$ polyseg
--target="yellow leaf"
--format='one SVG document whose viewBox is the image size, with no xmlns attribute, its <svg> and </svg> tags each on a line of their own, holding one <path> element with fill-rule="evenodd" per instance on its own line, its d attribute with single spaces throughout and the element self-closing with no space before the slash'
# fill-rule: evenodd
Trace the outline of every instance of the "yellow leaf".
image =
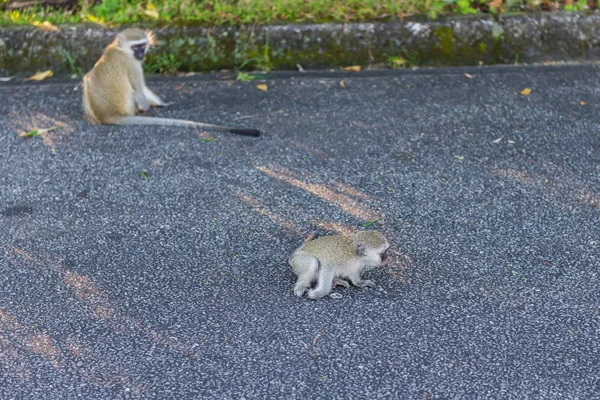
<svg viewBox="0 0 600 400">
<path fill-rule="evenodd" d="M 497 144 L 501 142 L 502 138 L 503 137 L 500 137 L 496 139 L 491 142 L 492 143 Z"/>
<path fill-rule="evenodd" d="M 48 78 L 53 76 L 53 72 L 50 70 L 45 70 L 47 71 L 37 73 L 34 75 L 28 78 L 25 78 L 25 81 L 32 80 L 36 81 L 40 81 Z"/>
<path fill-rule="evenodd" d="M 340 83 L 340 87 L 345 88 L 346 88 L 346 86 L 344 80 L 341 80 Z"/>
<path fill-rule="evenodd" d="M 473 77 L 471 74 L 465 73 L 464 76 L 470 79 L 474 78 Z"/>
<path fill-rule="evenodd" d="M 265 91 L 265 93 L 268 89 L 268 86 L 265 84 L 257 84 L 256 87 L 258 90 Z"/>
<path fill-rule="evenodd" d="M 61 30 L 56 26 L 47 21 L 45 21 L 42 23 L 38 22 L 40 21 L 36 21 L 32 23 L 34 24 L 33 25 L 45 31 L 59 32 Z"/>
<path fill-rule="evenodd" d="M 150 16 L 150 17 L 155 19 L 159 19 L 159 14 L 154 4 L 150 2 L 148 2 L 144 14 Z"/>
<path fill-rule="evenodd" d="M 404 58 L 400 57 L 395 57 L 391 59 L 392 64 L 396 66 L 401 66 L 405 64 L 406 64 L 407 61 Z"/>
<path fill-rule="evenodd" d="M 524 89 L 520 92 L 521 94 L 526 96 L 530 94 L 531 93 L 531 89 L 530 88 L 526 88 Z"/>
<path fill-rule="evenodd" d="M 464 160 L 465 157 L 463 156 L 458 155 L 454 155 L 455 158 L 459 160 Z"/>
<path fill-rule="evenodd" d="M 582 106 L 587 104 L 588 103 L 584 101 L 580 101 L 580 105 L 582 105 Z"/>
<path fill-rule="evenodd" d="M 343 68 L 344 71 L 355 72 L 360 72 L 362 68 L 361 66 L 355 65 L 354 66 L 350 66 L 346 67 Z"/>
</svg>

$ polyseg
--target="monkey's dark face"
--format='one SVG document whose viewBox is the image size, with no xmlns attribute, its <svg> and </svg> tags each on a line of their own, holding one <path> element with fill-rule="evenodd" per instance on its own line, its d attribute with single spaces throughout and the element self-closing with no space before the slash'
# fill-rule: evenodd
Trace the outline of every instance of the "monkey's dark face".
<svg viewBox="0 0 600 400">
<path fill-rule="evenodd" d="M 385 264 L 388 260 L 388 251 L 389 247 L 388 246 L 381 254 L 381 259 L 380 263 L 381 265 Z"/>
<path fill-rule="evenodd" d="M 135 58 L 140 61 L 143 61 L 145 56 L 146 48 L 146 44 L 142 43 L 143 44 L 139 44 L 131 46 L 131 49 Z"/>
</svg>

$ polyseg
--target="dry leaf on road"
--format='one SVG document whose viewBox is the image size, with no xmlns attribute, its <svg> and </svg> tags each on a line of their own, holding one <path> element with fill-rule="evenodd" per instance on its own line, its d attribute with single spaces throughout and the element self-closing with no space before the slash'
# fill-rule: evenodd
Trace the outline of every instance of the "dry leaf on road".
<svg viewBox="0 0 600 400">
<path fill-rule="evenodd" d="M 531 93 L 531 89 L 530 88 L 526 88 L 524 89 L 520 92 L 521 94 L 526 96 L 530 94 Z"/>
<path fill-rule="evenodd" d="M 37 73 L 30 77 L 23 80 L 27 81 L 31 80 L 36 81 L 40 81 L 48 78 L 53 76 L 53 72 L 50 70 L 45 70 L 47 71 Z"/>
<path fill-rule="evenodd" d="M 343 68 L 344 71 L 355 72 L 360 72 L 362 68 L 361 66 L 355 65 L 354 66 L 350 66 L 346 67 Z"/>
<path fill-rule="evenodd" d="M 265 91 L 265 93 L 268 89 L 268 86 L 265 84 L 257 84 L 256 87 L 258 90 Z"/>
<path fill-rule="evenodd" d="M 346 86 L 344 80 L 341 80 L 340 83 L 340 87 L 345 88 L 346 88 Z"/>
</svg>

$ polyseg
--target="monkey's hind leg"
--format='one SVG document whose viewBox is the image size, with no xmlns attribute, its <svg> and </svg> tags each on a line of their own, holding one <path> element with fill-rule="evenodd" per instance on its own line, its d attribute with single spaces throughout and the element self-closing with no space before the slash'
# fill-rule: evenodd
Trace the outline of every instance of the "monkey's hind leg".
<svg viewBox="0 0 600 400">
<path fill-rule="evenodd" d="M 318 299 L 323 297 L 327 295 L 331 292 L 333 286 L 333 282 L 335 273 L 333 269 L 326 267 L 328 266 L 321 265 L 319 272 L 318 281 L 317 286 L 313 289 L 308 291 L 308 297 L 312 299 Z"/>
<path fill-rule="evenodd" d="M 338 278 L 334 278 L 333 282 L 333 286 L 334 288 L 337 286 L 342 286 L 346 288 L 350 288 L 350 284 L 344 279 Z"/>
<path fill-rule="evenodd" d="M 362 280 L 358 274 L 357 275 L 349 277 L 352 284 L 355 286 L 363 288 L 364 287 L 374 287 L 375 283 L 371 280 Z"/>
<path fill-rule="evenodd" d="M 303 295 L 316 279 L 319 265 L 318 259 L 312 255 L 304 254 L 301 252 L 297 252 L 290 257 L 289 263 L 292 267 L 294 272 L 298 277 L 297 281 L 294 288 L 294 294 L 300 297 Z"/>
</svg>

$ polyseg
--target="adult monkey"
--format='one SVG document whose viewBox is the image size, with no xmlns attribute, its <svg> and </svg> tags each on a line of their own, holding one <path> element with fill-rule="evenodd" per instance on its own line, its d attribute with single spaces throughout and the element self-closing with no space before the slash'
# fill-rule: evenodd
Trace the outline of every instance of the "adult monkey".
<svg viewBox="0 0 600 400">
<path fill-rule="evenodd" d="M 102 56 L 89 73 L 83 77 L 83 101 L 85 113 L 97 123 L 119 125 L 146 125 L 179 126 L 191 127 L 251 136 L 260 136 L 260 131 L 255 129 L 235 128 L 185 120 L 140 116 L 136 116 L 136 111 L 147 111 L 150 106 L 164 106 L 169 105 L 146 86 L 142 66 L 142 62 L 148 49 L 154 43 L 151 34 L 138 28 L 130 28 L 119 33 L 116 38 L 105 50 Z"/>
</svg>

